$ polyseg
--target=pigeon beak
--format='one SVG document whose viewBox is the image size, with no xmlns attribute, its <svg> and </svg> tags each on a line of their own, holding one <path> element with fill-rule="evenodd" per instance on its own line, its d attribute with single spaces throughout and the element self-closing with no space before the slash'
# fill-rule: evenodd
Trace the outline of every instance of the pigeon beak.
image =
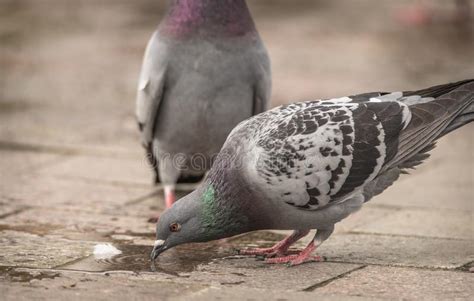
<svg viewBox="0 0 474 301">
<path fill-rule="evenodd" d="M 164 240 L 156 240 L 154 244 L 154 247 L 149 258 L 154 262 L 157 257 L 163 252 L 167 249 L 167 247 Z"/>
</svg>

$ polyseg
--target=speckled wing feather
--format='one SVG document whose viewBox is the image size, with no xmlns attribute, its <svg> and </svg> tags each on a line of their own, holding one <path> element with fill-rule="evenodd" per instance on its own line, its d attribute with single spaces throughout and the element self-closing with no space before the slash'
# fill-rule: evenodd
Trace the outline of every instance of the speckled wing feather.
<svg viewBox="0 0 474 301">
<path fill-rule="evenodd" d="M 369 93 L 322 101 L 313 101 L 301 102 L 279 107 L 264 113 L 241 125 L 250 131 L 256 147 L 252 148 L 252 157 L 256 158 L 253 167 L 249 168 L 249 175 L 252 180 L 262 185 L 275 201 L 282 200 L 288 204 L 302 209 L 315 210 L 334 202 L 338 202 L 364 193 L 372 195 L 380 192 L 398 178 L 398 173 L 390 171 L 403 163 L 415 165 L 426 157 L 416 155 L 433 146 L 433 141 L 453 118 L 458 110 L 462 110 L 459 103 L 464 101 L 462 97 L 472 97 L 472 89 L 469 95 L 451 95 L 456 101 L 441 98 L 437 99 L 439 93 L 424 91 L 419 95 L 413 92 Z M 372 184 L 371 192 L 363 188 Z M 407 162 L 409 158 L 413 158 L 413 162 Z"/>
</svg>

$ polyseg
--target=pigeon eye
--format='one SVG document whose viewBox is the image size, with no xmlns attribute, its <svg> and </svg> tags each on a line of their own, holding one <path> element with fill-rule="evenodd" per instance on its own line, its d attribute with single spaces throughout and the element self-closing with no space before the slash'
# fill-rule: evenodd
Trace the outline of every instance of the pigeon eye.
<svg viewBox="0 0 474 301">
<path fill-rule="evenodd" d="M 170 223 L 169 230 L 172 232 L 178 232 L 180 230 L 181 226 L 179 223 L 172 223 L 171 225 Z"/>
</svg>

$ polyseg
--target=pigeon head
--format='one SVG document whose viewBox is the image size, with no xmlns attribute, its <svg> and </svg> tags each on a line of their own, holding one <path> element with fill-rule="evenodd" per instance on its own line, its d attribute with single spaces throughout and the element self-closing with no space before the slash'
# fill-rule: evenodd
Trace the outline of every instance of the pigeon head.
<svg viewBox="0 0 474 301">
<path fill-rule="evenodd" d="M 242 208 L 233 204 L 242 204 L 244 202 L 235 202 L 235 198 L 229 193 L 229 189 L 224 188 L 218 184 L 211 181 L 207 181 L 202 184 L 194 191 L 176 202 L 160 216 L 159 220 L 156 227 L 156 239 L 151 256 L 153 260 L 157 258 L 159 254 L 171 248 L 181 244 L 195 242 L 204 242 L 231 236 L 249 231 L 249 220 L 247 215 L 242 213 Z"/>
<path fill-rule="evenodd" d="M 152 253 L 152 259 L 156 258 L 161 253 L 168 249 L 181 244 L 195 241 L 199 236 L 197 233 L 201 227 L 201 223 L 199 217 L 200 207 L 198 193 L 199 192 L 195 191 L 176 202 L 161 215 L 156 226 L 156 239 Z"/>
</svg>

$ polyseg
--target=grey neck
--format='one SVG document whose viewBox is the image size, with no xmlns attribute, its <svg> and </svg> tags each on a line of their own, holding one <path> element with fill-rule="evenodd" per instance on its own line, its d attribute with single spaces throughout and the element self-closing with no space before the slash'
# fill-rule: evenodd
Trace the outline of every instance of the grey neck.
<svg viewBox="0 0 474 301">
<path fill-rule="evenodd" d="M 172 0 L 169 11 L 160 27 L 165 34 L 177 37 L 183 38 L 198 34 L 203 35 L 227 37 L 231 37 L 240 36 L 255 32 L 255 26 L 245 0 Z"/>
</svg>

